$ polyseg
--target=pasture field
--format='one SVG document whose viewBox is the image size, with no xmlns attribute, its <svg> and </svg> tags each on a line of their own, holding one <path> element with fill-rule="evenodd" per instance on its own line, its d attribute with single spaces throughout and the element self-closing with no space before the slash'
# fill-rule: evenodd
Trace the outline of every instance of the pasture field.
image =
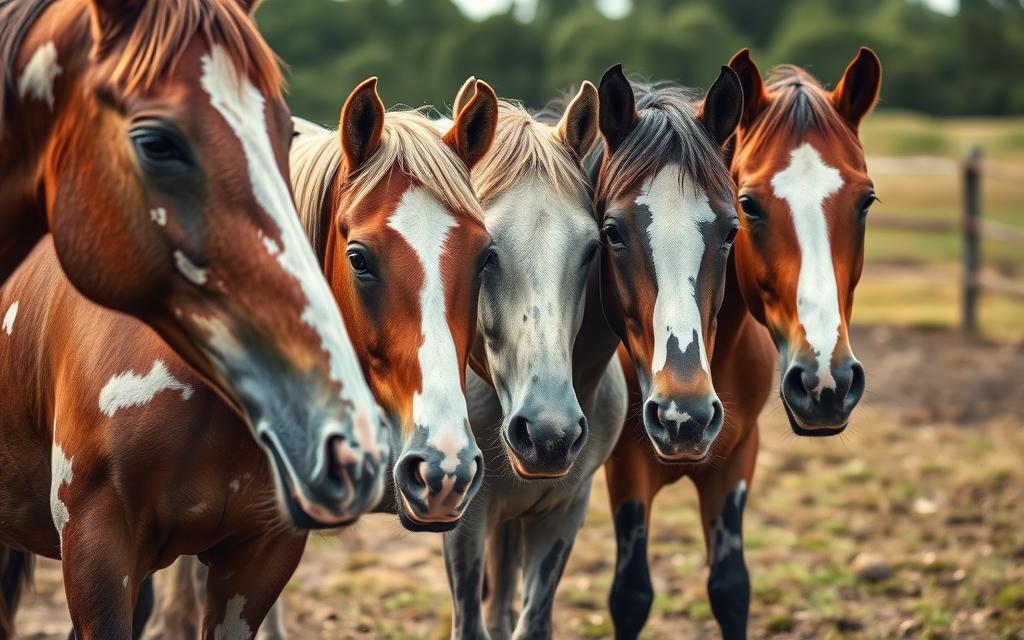
<svg viewBox="0 0 1024 640">
<path fill-rule="evenodd" d="M 852 346 L 867 368 L 868 391 L 846 435 L 831 439 L 803 439 L 792 435 L 776 397 L 769 400 L 761 425 L 762 448 L 746 515 L 746 546 L 754 593 L 750 631 L 752 638 L 1024 638 L 1024 444 L 1024 346 L 968 339 L 954 332 L 862 327 L 853 331 Z M 448 638 L 450 609 L 438 535 L 405 533 L 394 517 L 372 516 L 339 535 L 314 537 L 286 593 L 288 628 L 294 639 L 333 638 Z M 706 572 L 694 491 L 685 481 L 663 491 L 656 503 L 650 559 L 657 596 L 645 639 L 714 638 L 716 630 L 705 593 Z M 616 553 L 602 478 L 597 477 L 588 522 L 579 537 L 557 597 L 555 638 L 609 638 L 611 630 L 606 601 Z M 23 639 L 63 639 L 68 626 L 57 562 L 41 563 L 35 590 L 19 616 Z"/>
<path fill-rule="evenodd" d="M 959 322 L 961 238 L 958 234 L 927 234 L 879 229 L 870 222 L 890 216 L 959 220 L 962 197 L 959 173 L 906 173 L 893 158 L 924 156 L 960 160 L 971 144 L 981 144 L 986 157 L 1024 176 L 1024 118 L 974 118 L 940 119 L 908 113 L 882 111 L 866 118 L 862 127 L 862 136 L 880 201 L 871 209 L 866 244 L 867 270 L 857 294 L 856 317 L 861 321 L 925 327 L 953 327 Z M 983 216 L 1024 229 L 1024 182 L 983 178 L 982 200 Z M 1024 338 L 1024 304 L 993 295 L 983 295 L 979 316 L 982 331 L 989 336 L 1014 339 Z M 1024 281 L 1024 246 L 985 240 L 982 247 L 985 268 L 1011 280 Z M 885 158 L 884 162 L 872 163 L 872 158 Z"/>
</svg>

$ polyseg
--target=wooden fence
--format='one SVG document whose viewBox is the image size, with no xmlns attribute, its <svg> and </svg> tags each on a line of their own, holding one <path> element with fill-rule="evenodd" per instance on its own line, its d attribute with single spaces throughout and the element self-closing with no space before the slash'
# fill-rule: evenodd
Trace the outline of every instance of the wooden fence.
<svg viewBox="0 0 1024 640">
<path fill-rule="evenodd" d="M 898 164 L 911 173 L 931 173 L 947 175 L 959 171 L 962 193 L 961 220 L 953 220 L 918 218 L 889 215 L 876 217 L 869 223 L 876 228 L 923 233 L 959 233 L 962 237 L 962 267 L 961 326 L 967 332 L 976 334 L 978 307 L 982 292 L 998 294 L 1024 303 L 1024 286 L 1008 278 L 983 272 L 982 240 L 987 239 L 1021 246 L 1024 252 L 1024 228 L 985 218 L 983 214 L 982 180 L 1012 181 L 1024 186 L 1024 170 L 1018 167 L 985 160 L 980 146 L 973 146 L 957 167 L 955 161 L 935 158 L 918 158 L 906 160 L 890 159 L 878 159 L 871 162 L 873 169 L 878 162 L 891 169 Z"/>
</svg>

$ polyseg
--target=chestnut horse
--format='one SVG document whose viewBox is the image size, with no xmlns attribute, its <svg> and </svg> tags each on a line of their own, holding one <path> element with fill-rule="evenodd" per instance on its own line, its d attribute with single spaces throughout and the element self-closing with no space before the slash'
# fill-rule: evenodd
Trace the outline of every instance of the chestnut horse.
<svg viewBox="0 0 1024 640">
<path fill-rule="evenodd" d="M 274 490 L 275 477 L 284 485 L 293 519 L 300 499 L 279 456 L 265 457 L 239 417 L 144 324 L 89 303 L 62 276 L 49 240 L 29 258 L 0 294 L 1 303 L 21 298 L 25 322 L 0 337 L 0 407 L 3 411 L 0 542 L 62 560 L 69 608 L 78 638 L 127 638 L 145 617 L 133 615 L 133 603 L 143 578 L 183 554 L 198 555 L 210 568 L 205 590 L 204 637 L 250 638 L 297 565 L 306 539 L 279 511 Z M 441 522 L 464 507 L 483 472 L 480 455 L 468 434 L 462 377 L 474 332 L 477 278 L 490 244 L 467 171 L 486 151 L 493 136 L 496 98 L 483 86 L 443 139 L 419 114 L 384 114 L 373 79 L 360 86 L 345 105 L 340 136 L 331 132 L 329 142 L 345 160 L 323 178 L 332 184 L 321 218 L 307 218 L 337 300 L 359 338 L 359 355 L 383 404 L 405 433 L 402 459 L 419 456 L 405 480 L 422 483 L 407 503 L 425 507 L 409 516 L 411 521 Z M 343 469 L 352 466 L 373 474 L 380 449 L 363 456 L 346 440 L 331 441 L 332 462 L 323 472 L 342 485 L 351 485 Z M 349 487 L 342 508 L 361 513 L 379 503 L 380 493 L 356 493 Z"/>
<path fill-rule="evenodd" d="M 642 335 L 656 333 L 659 326 L 669 326 L 673 335 L 712 335 L 736 215 L 729 179 L 720 146 L 732 133 L 742 110 L 742 95 L 736 75 L 726 68 L 701 102 L 677 87 L 637 85 L 638 100 L 618 65 L 604 74 L 599 91 L 598 129 L 605 140 L 604 150 L 593 155 L 596 214 L 604 229 L 600 268 L 591 269 L 585 290 L 580 282 L 540 308 L 582 309 L 582 314 L 540 318 L 561 340 L 553 350 L 558 358 L 532 361 L 532 376 L 550 380 L 552 363 L 562 372 L 571 366 L 574 388 L 587 421 L 589 439 L 566 474 L 545 479 L 523 463 L 521 450 L 561 452 L 562 448 L 541 443 L 526 447 L 510 444 L 516 440 L 516 414 L 501 421 L 501 412 L 509 413 L 501 384 L 492 393 L 471 381 L 471 415 L 481 443 L 504 442 L 513 470 L 527 482 L 509 474 L 496 474 L 489 463 L 483 498 L 471 506 L 472 517 L 445 539 L 446 562 L 454 598 L 455 636 L 486 637 L 485 625 L 496 637 L 550 637 L 552 608 L 556 588 L 587 509 L 592 476 L 614 447 L 625 415 L 626 392 L 622 364 L 614 356 L 620 339 L 608 326 L 606 315 L 637 334 L 622 334 L 648 368 L 651 350 L 642 351 Z M 550 203 L 558 203 L 559 216 L 579 218 L 586 210 L 578 200 L 555 199 L 536 178 L 529 191 L 536 199 L 495 199 L 495 205 L 516 206 L 518 217 L 537 221 L 524 226 L 538 228 L 528 246 L 544 246 L 567 264 L 553 262 L 539 271 L 547 277 L 572 271 L 587 245 L 562 231 L 568 221 L 551 222 Z M 677 384 L 700 376 L 678 346 L 657 368 L 659 397 L 680 407 L 703 407 L 714 403 L 710 385 Z M 633 296 L 642 286 L 657 282 L 684 281 L 691 275 L 700 279 L 686 300 L 669 287 L 642 301 Z M 692 235 L 698 274 L 666 253 L 666 246 L 678 247 L 679 237 Z M 503 326 L 512 333 L 522 321 L 517 305 L 498 306 Z M 688 451 L 695 443 L 657 430 L 665 449 Z M 520 564 L 524 575 L 523 607 L 517 621 L 512 611 Z M 591 101 L 585 86 L 564 112 L 563 122 L 571 123 L 581 101 Z M 540 412 L 536 432 L 573 433 L 570 429 L 552 429 L 544 412 Z M 487 611 L 480 614 L 481 582 L 486 565 Z M 518 347 L 502 345 L 503 349 L 529 354 L 530 342 Z M 511 397 L 518 397 L 528 380 L 513 383 Z M 716 425 L 709 424 L 707 438 L 714 440 Z M 530 423 L 525 432 L 535 439 Z M 628 321 L 620 314 L 629 308 Z"/>
<path fill-rule="evenodd" d="M 286 157 L 292 133 L 276 61 L 247 14 L 252 2 L 241 0 L 8 0 L 0 6 L 0 283 L 49 229 L 60 264 L 76 289 L 95 302 L 131 314 L 150 326 L 245 418 L 262 443 L 277 456 L 303 506 L 294 524 L 335 524 L 353 519 L 380 489 L 384 455 L 366 465 L 336 464 L 335 443 L 343 442 L 356 451 L 381 451 L 379 413 L 360 371 L 341 318 L 299 224 L 288 185 Z M 27 315 L 32 296 L 11 298 L 1 310 L 6 332 L 34 330 Z"/>
<path fill-rule="evenodd" d="M 781 395 L 794 432 L 803 435 L 827 435 L 842 432 L 864 389 L 863 371 L 850 352 L 846 331 L 855 287 L 861 271 L 865 217 L 874 195 L 857 134 L 858 124 L 877 99 L 881 73 L 878 59 L 865 48 L 848 68 L 834 92 L 825 91 L 808 73 L 793 67 L 779 67 L 766 84 L 745 49 L 729 62 L 744 86 L 745 110 L 736 135 L 731 167 L 745 221 L 733 250 L 711 365 L 715 388 L 730 400 L 726 423 L 705 464 L 667 465 L 640 440 L 641 420 L 629 419 L 606 468 L 619 554 L 609 603 L 618 638 L 637 638 L 646 620 L 654 597 L 647 562 L 647 541 L 652 503 L 660 488 L 688 475 L 697 487 L 709 566 L 708 589 L 712 610 L 725 638 L 745 638 L 750 596 L 749 576 L 743 557 L 742 517 L 758 448 L 758 416 L 768 396 L 776 356 L 780 359 L 783 373 Z"/>
</svg>

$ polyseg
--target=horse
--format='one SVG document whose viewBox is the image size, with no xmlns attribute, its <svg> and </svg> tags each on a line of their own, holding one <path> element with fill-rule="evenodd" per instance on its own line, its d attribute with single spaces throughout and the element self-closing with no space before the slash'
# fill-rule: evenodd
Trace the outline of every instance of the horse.
<svg viewBox="0 0 1024 640">
<path fill-rule="evenodd" d="M 286 155 L 292 132 L 276 60 L 247 13 L 254 3 L 242 0 L 7 0 L 0 3 L 0 247 L 0 282 L 4 281 L 48 230 L 64 272 L 78 291 L 96 303 L 132 315 L 153 328 L 189 365 L 195 368 L 246 421 L 267 450 L 280 459 L 297 505 L 295 525 L 347 522 L 362 512 L 341 506 L 368 505 L 381 489 L 385 454 L 380 414 L 362 374 L 342 321 L 299 224 L 288 185 Z M 31 296 L 10 299 L 2 309 L 4 334 L 34 330 L 26 316 Z M 362 465 L 340 464 L 332 453 L 342 441 L 362 458 L 368 449 L 382 454 Z"/>
<path fill-rule="evenodd" d="M 52 241 L 41 244 L 0 292 L 0 303 L 19 297 L 26 301 L 24 328 L 0 339 L 0 406 L 3 410 L 0 543 L 63 560 L 64 581 L 76 638 L 124 638 L 137 635 L 146 616 L 132 612 L 143 578 L 182 555 L 197 555 L 210 568 L 205 588 L 204 638 L 250 638 L 298 564 L 307 536 L 279 512 L 274 481 L 285 482 L 282 459 L 265 455 L 236 413 L 143 322 L 96 306 L 77 293 L 58 267 Z M 411 522 L 437 526 L 468 502 L 482 472 L 482 461 L 469 436 L 461 381 L 474 333 L 476 292 L 490 244 L 467 171 L 486 151 L 493 136 L 496 98 L 483 84 L 443 138 L 418 113 L 385 113 L 373 78 L 356 89 L 344 106 L 339 133 L 328 134 L 338 162 L 309 165 L 330 187 L 299 200 L 324 206 L 302 218 L 352 331 L 371 384 L 393 424 L 387 443 L 398 453 L 395 483 L 412 495 L 401 501 Z M 366 465 L 382 451 L 367 451 L 362 461 L 346 440 L 332 442 L 335 463 L 323 473 L 339 478 L 341 465 Z M 346 510 L 363 512 L 380 503 L 380 492 L 356 504 L 360 494 L 350 492 Z M 314 179 L 297 169 L 297 180 Z M 333 154 L 320 144 L 320 156 Z"/>
<path fill-rule="evenodd" d="M 864 371 L 849 349 L 847 328 L 855 286 L 861 273 L 865 216 L 875 197 L 857 134 L 858 125 L 877 99 L 881 75 L 880 63 L 873 53 L 863 48 L 832 92 L 826 91 L 807 72 L 787 65 L 776 70 L 765 85 L 747 50 L 737 53 L 729 63 L 743 85 L 745 106 L 731 151 L 731 170 L 744 223 L 732 250 L 711 365 L 714 385 L 730 402 L 726 424 L 704 464 L 667 464 L 643 445 L 639 420 L 629 419 L 606 467 L 618 552 L 609 602 L 617 638 L 637 638 L 655 599 L 647 562 L 647 540 L 653 501 L 660 489 L 686 475 L 697 487 L 709 568 L 707 586 L 711 607 L 724 639 L 745 638 L 750 598 L 750 581 L 743 555 L 742 516 L 754 470 L 758 445 L 758 416 L 769 395 L 776 360 L 783 370 L 780 394 L 793 431 L 800 436 L 832 435 L 843 431 L 864 389 Z M 637 380 L 630 379 L 631 390 L 637 390 Z"/>
<path fill-rule="evenodd" d="M 562 203 L 556 212 L 560 218 L 589 216 L 604 227 L 595 266 L 577 286 L 559 293 L 551 287 L 546 308 L 582 309 L 582 314 L 534 318 L 562 337 L 561 343 L 544 349 L 559 356 L 556 372 L 572 371 L 569 377 L 586 418 L 588 440 L 570 468 L 551 478 L 528 473 L 516 435 L 518 414 L 505 398 L 544 393 L 527 386 L 533 378 L 548 379 L 551 358 L 532 360 L 533 369 L 509 390 L 470 379 L 471 417 L 483 449 L 495 458 L 504 450 L 513 473 L 496 473 L 500 462 L 487 459 L 485 487 L 458 529 L 445 536 L 445 558 L 454 602 L 453 623 L 455 637 L 550 637 L 553 598 L 576 535 L 586 515 L 592 477 L 614 448 L 626 414 L 624 364 L 615 357 L 620 338 L 605 319 L 626 306 L 625 289 L 639 284 L 656 264 L 664 277 L 687 278 L 646 238 L 654 216 L 678 215 L 674 228 L 700 237 L 705 247 L 695 257 L 703 265 L 701 310 L 693 314 L 682 304 L 628 321 L 640 332 L 652 332 L 655 318 L 684 336 L 700 332 L 712 323 L 725 266 L 724 244 L 729 242 L 736 215 L 728 189 L 728 173 L 719 146 L 731 134 L 741 110 L 742 96 L 736 75 L 725 69 L 701 104 L 679 89 L 638 85 L 638 102 L 619 65 L 606 72 L 600 83 L 596 126 L 605 148 L 589 156 L 589 184 L 597 186 L 590 203 L 582 203 L 582 189 L 578 189 L 574 208 Z M 535 179 L 508 189 L 510 203 L 517 203 L 515 215 L 527 221 L 512 235 L 526 246 L 562 246 L 557 258 L 574 267 L 589 244 L 567 238 L 548 210 L 551 202 L 561 202 Z M 705 389 L 663 388 L 663 392 L 681 407 L 708 403 Z M 498 305 L 507 332 L 521 333 L 519 304 Z M 658 372 L 681 378 L 688 362 L 674 354 Z M 517 619 L 512 610 L 520 565 L 524 574 L 523 607 Z M 520 340 L 500 347 L 529 354 L 535 340 Z M 564 459 L 557 446 L 534 444 L 526 453 L 551 451 L 559 463 Z M 583 99 L 593 100 L 584 87 L 564 112 L 563 123 Z M 700 225 L 686 225 L 687 217 L 702 215 L 706 208 L 712 217 Z M 565 273 L 566 265 L 552 264 L 536 271 L 545 274 Z M 706 192 L 715 195 L 701 207 L 694 206 L 693 199 Z M 486 573 L 487 612 L 481 613 L 481 591 Z M 535 229 L 539 237 L 522 238 L 526 229 Z M 515 199 L 521 188 L 535 197 Z M 665 446 L 686 448 L 669 437 Z"/>
</svg>

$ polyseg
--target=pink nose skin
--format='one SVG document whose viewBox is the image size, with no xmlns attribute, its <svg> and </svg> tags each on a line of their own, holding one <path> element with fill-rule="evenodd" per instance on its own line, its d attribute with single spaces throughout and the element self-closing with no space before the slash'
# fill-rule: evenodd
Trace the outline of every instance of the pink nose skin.
<svg viewBox="0 0 1024 640">
<path fill-rule="evenodd" d="M 477 490 L 482 472 L 482 462 L 475 457 L 459 467 L 455 473 L 448 473 L 436 462 L 430 462 L 426 458 L 413 454 L 407 454 L 397 465 L 395 474 L 396 483 L 404 517 L 414 525 L 444 525 L 457 523 L 469 501 Z"/>
</svg>

